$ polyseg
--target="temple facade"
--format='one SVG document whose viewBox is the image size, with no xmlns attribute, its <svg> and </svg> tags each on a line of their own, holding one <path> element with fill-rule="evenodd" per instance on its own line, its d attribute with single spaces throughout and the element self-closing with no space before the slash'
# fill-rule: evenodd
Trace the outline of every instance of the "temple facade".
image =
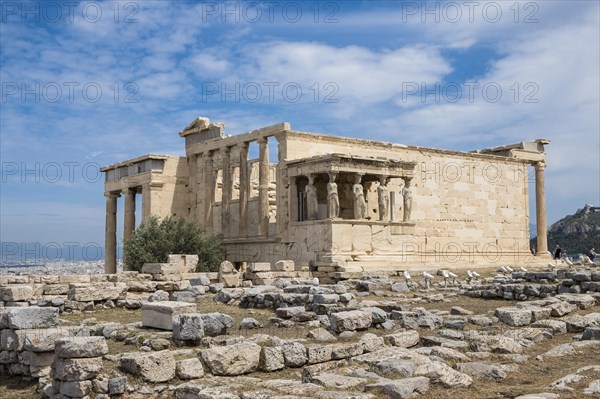
<svg viewBox="0 0 600 399">
<path fill-rule="evenodd" d="M 228 260 L 241 267 L 246 262 L 267 262 L 274 264 L 280 260 L 293 260 L 297 268 L 309 268 L 317 277 L 344 278 L 363 271 L 407 270 L 435 267 L 455 268 L 536 262 L 547 252 L 544 171 L 546 157 L 544 146 L 550 142 L 544 139 L 468 152 L 445 150 L 295 131 L 286 122 L 234 136 L 226 136 L 223 123 L 211 123 L 208 118 L 198 118 L 178 134 L 185 140 L 186 156 L 146 155 L 105 167 L 106 225 L 106 271 L 111 274 L 116 268 L 117 198 L 123 197 L 124 238 L 130 237 L 136 226 L 136 196 L 141 193 L 142 222 L 151 215 L 184 217 L 198 221 L 208 232 L 222 234 Z M 535 203 L 538 237 L 536 258 L 530 254 L 528 168 L 531 164 L 535 171 Z"/>
</svg>

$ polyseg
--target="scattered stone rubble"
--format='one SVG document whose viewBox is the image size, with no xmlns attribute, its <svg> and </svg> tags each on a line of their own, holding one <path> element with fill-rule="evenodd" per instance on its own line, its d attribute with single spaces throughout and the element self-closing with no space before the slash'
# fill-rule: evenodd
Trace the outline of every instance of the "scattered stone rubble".
<svg viewBox="0 0 600 399">
<path fill-rule="evenodd" d="M 593 310 L 600 305 L 600 273 L 592 270 L 520 272 L 473 281 L 410 282 L 394 276 L 370 275 L 325 285 L 286 261 L 270 272 L 263 264 L 250 264 L 246 271 L 239 271 L 226 261 L 219 273 L 190 273 L 194 259 L 172 260 L 166 264 L 145 264 L 143 273 L 125 272 L 114 275 L 0 276 L 0 374 L 37 379 L 40 398 L 69 398 L 150 397 L 242 399 L 291 398 L 414 398 L 433 389 L 469 389 L 473 384 L 504 380 L 528 362 L 572 356 L 588 351 L 600 352 L 600 313 Z M 554 398 L 562 392 L 576 392 L 584 398 L 600 394 L 600 364 L 591 364 L 542 388 L 545 392 L 523 395 L 518 398 Z M 63 326 L 62 315 L 118 307 L 133 311 L 131 323 L 103 322 L 90 318 L 75 326 Z M 460 305 L 461 295 L 485 299 L 504 299 L 508 301 L 490 313 L 479 314 L 465 307 L 454 306 L 449 310 L 435 310 L 435 303 L 454 301 Z M 266 323 L 248 315 L 237 321 L 225 312 L 199 310 L 199 303 L 219 303 L 240 309 L 264 309 L 273 314 Z M 552 338 L 572 334 L 574 341 L 552 346 Z M 534 359 L 528 353 L 539 345 L 547 349 Z M 304 333 L 291 338 L 284 333 L 295 328 Z M 109 350 L 126 344 L 130 350 Z"/>
</svg>

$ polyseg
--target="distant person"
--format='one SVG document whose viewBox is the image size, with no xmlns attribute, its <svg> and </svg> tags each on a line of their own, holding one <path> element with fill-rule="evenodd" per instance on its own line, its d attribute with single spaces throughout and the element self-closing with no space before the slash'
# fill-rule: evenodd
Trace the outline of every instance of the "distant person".
<svg viewBox="0 0 600 399">
<path fill-rule="evenodd" d="M 595 248 L 593 248 L 588 252 L 588 256 L 593 263 L 595 259 L 598 255 L 595 251 Z"/>
<path fill-rule="evenodd" d="M 559 245 L 556 245 L 556 247 L 554 251 L 554 256 L 552 257 L 556 260 L 562 259 L 561 258 L 562 251 Z"/>
</svg>

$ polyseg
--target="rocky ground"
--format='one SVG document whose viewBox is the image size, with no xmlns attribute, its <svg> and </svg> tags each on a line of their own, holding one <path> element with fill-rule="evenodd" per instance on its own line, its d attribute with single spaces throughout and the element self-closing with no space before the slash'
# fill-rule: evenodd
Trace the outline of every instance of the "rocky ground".
<svg viewBox="0 0 600 399">
<path fill-rule="evenodd" d="M 126 299 L 84 302 L 81 284 L 70 284 L 68 298 L 83 300 L 80 308 L 68 303 L 37 308 L 31 299 L 30 314 L 13 307 L 0 308 L 2 382 L 0 388 L 1 398 L 31 398 L 35 397 L 256 399 L 469 398 L 599 398 L 600 392 L 600 294 L 597 290 L 600 272 L 592 269 L 577 272 L 503 273 L 487 269 L 478 280 L 446 282 L 438 275 L 427 290 L 423 281 L 408 283 L 399 277 L 369 276 L 325 286 L 314 279 L 278 279 L 272 284 L 227 288 L 206 278 L 193 280 L 191 287 L 154 286 L 154 290 Z M 15 285 L 4 284 L 4 295 L 17 295 Z M 30 318 L 43 320 L 44 328 L 32 328 Z M 140 282 L 123 283 L 127 290 L 139 289 Z M 41 355 L 50 356 L 48 367 Z"/>
</svg>

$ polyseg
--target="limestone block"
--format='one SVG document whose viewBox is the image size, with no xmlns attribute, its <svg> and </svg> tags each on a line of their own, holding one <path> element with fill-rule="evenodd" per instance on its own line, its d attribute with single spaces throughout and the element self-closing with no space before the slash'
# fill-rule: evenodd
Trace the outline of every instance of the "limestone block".
<svg viewBox="0 0 600 399">
<path fill-rule="evenodd" d="M 138 352 L 125 354 L 120 360 L 120 368 L 134 375 L 142 378 L 148 382 L 156 383 L 169 381 L 176 376 L 176 362 L 171 351 L 167 350 L 146 353 Z"/>
<path fill-rule="evenodd" d="M 64 395 L 71 397 L 79 398 L 84 397 L 90 393 L 92 389 L 92 382 L 88 380 L 89 381 L 62 381 L 60 384 L 60 388 L 59 392 Z"/>
<path fill-rule="evenodd" d="M 298 342 L 287 342 L 282 345 L 282 350 L 284 357 L 284 362 L 287 367 L 300 367 L 304 365 L 308 361 L 307 355 L 307 351 L 306 347 L 302 344 Z"/>
<path fill-rule="evenodd" d="M 45 285 L 43 289 L 43 295 L 66 295 L 68 292 L 69 286 L 66 284 L 54 284 L 50 285 Z"/>
<path fill-rule="evenodd" d="M 73 283 L 75 284 L 70 284 L 68 292 L 68 299 L 81 302 L 99 301 L 123 299 L 127 290 L 127 286 L 126 283 L 109 283 L 85 284 Z"/>
<path fill-rule="evenodd" d="M 384 338 L 386 343 L 390 345 L 400 347 L 407 348 L 415 346 L 419 343 L 420 338 L 418 332 L 414 330 L 409 330 L 387 335 Z"/>
<path fill-rule="evenodd" d="M 142 267 L 142 273 L 153 274 L 176 274 L 184 271 L 177 266 L 167 263 L 145 263 Z"/>
<path fill-rule="evenodd" d="M 332 359 L 344 359 L 360 355 L 363 353 L 363 345 L 359 342 L 350 342 L 346 343 L 340 343 L 334 344 L 330 346 Z M 383 338 L 380 343 L 383 344 Z M 380 347 L 376 349 L 380 349 Z"/>
<path fill-rule="evenodd" d="M 205 349 L 200 352 L 200 357 L 214 375 L 227 376 L 233 376 L 240 375 L 256 371 L 259 365 L 261 351 L 261 347 L 257 344 L 245 342 L 228 346 Z"/>
<path fill-rule="evenodd" d="M 274 347 L 263 347 L 262 349 L 260 361 L 260 370 L 265 371 L 274 371 L 283 369 L 285 367 L 283 354 L 282 349 L 279 345 Z"/>
<path fill-rule="evenodd" d="M 228 315 L 222 313 L 214 312 L 215 313 L 202 314 L 202 321 L 204 329 L 205 336 L 217 336 L 226 334 L 228 329 L 234 327 L 234 319 Z"/>
<path fill-rule="evenodd" d="M 43 329 L 39 330 L 37 329 L 30 332 L 26 332 L 23 341 L 23 349 L 36 352 L 45 352 L 54 351 L 55 345 L 55 341 L 60 338 L 67 337 L 70 335 L 69 330 L 64 328 L 52 328 L 50 329 Z"/>
<path fill-rule="evenodd" d="M 372 322 L 372 316 L 370 312 L 355 310 L 353 311 L 349 311 L 332 313 L 330 317 L 332 329 L 337 332 L 349 331 L 368 328 Z"/>
<path fill-rule="evenodd" d="M 66 358 L 85 358 L 100 357 L 106 355 L 108 352 L 108 348 L 106 340 L 103 336 L 93 336 L 89 337 L 71 337 L 58 339 L 55 343 L 55 352 L 59 357 Z"/>
<path fill-rule="evenodd" d="M 90 275 L 85 275 L 81 274 L 83 275 L 61 275 L 59 279 L 61 284 L 82 283 L 90 283 L 91 279 L 90 280 Z"/>
<path fill-rule="evenodd" d="M 28 301 L 33 299 L 34 291 L 33 287 L 30 285 L 12 285 L 0 288 L 0 301 Z"/>
<path fill-rule="evenodd" d="M 268 262 L 254 262 L 248 264 L 248 271 L 255 273 L 256 272 L 269 272 L 273 269 L 271 269 L 271 264 Z"/>
<path fill-rule="evenodd" d="M 5 313 L 8 328 L 13 329 L 22 329 L 45 328 L 56 326 L 58 323 L 58 315 L 59 311 L 57 308 L 49 307 L 43 307 L 32 306 L 28 307 L 9 307 L 0 309 L 0 314 Z"/>
<path fill-rule="evenodd" d="M 54 352 L 39 352 L 23 351 L 21 354 L 21 358 L 23 363 L 35 367 L 43 367 L 50 366 L 53 362 L 56 356 L 55 356 Z"/>
<path fill-rule="evenodd" d="M 52 364 L 52 374 L 53 378 L 63 381 L 73 381 L 88 380 L 94 378 L 102 369 L 103 365 L 101 357 L 91 358 L 65 359 L 57 357 Z"/>
<path fill-rule="evenodd" d="M 392 381 L 386 381 L 364 386 L 364 392 L 376 392 L 381 393 L 390 398 L 409 398 L 420 395 L 417 394 L 423 394 L 428 391 L 430 379 L 426 377 L 414 377 L 410 378 L 406 378 Z"/>
<path fill-rule="evenodd" d="M 173 328 L 173 315 L 184 313 L 194 313 L 197 305 L 183 302 L 167 301 L 159 301 L 157 302 L 142 302 L 142 325 L 146 327 L 151 327 L 171 331 Z"/>
<path fill-rule="evenodd" d="M 111 395 L 120 395 L 124 394 L 127 386 L 127 377 L 123 376 L 112 378 L 108 381 L 107 387 L 108 393 Z"/>
<path fill-rule="evenodd" d="M 188 379 L 193 379 L 202 377 L 204 374 L 204 370 L 201 361 L 197 358 L 193 358 L 189 359 L 185 359 L 181 360 L 176 363 L 176 372 L 178 377 L 183 380 Z"/>
<path fill-rule="evenodd" d="M 199 341 L 204 335 L 204 327 L 201 313 L 184 313 L 182 314 L 178 314 L 173 317 L 173 340 L 192 341 Z"/>
<path fill-rule="evenodd" d="M 505 307 L 503 308 L 497 308 L 495 312 L 495 316 L 502 322 L 508 325 L 513 326 L 524 326 L 529 325 L 532 321 L 532 314 L 531 310 L 527 309 L 521 309 L 513 307 Z"/>
<path fill-rule="evenodd" d="M 309 364 L 321 363 L 329 361 L 332 359 L 332 347 L 322 345 L 314 344 L 306 346 L 307 356 L 307 360 Z M 362 354 L 362 347 L 361 352 Z"/>
<path fill-rule="evenodd" d="M 276 262 L 273 268 L 273 271 L 276 271 L 291 272 L 295 271 L 295 264 L 293 260 L 281 260 Z"/>
</svg>

